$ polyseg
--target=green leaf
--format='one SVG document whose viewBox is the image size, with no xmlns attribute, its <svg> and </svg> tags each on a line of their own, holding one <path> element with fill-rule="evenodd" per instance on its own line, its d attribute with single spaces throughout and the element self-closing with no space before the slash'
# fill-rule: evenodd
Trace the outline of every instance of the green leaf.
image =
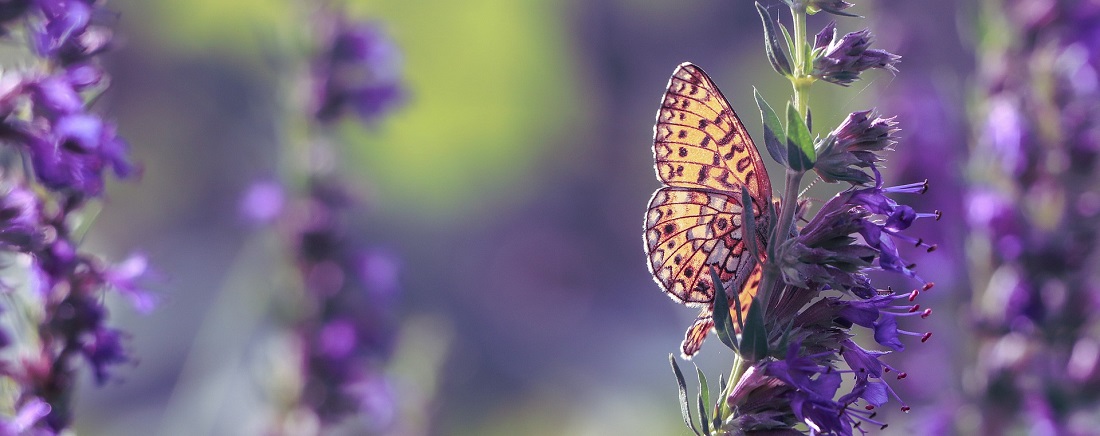
<svg viewBox="0 0 1100 436">
<path fill-rule="evenodd" d="M 787 47 L 789 53 L 795 53 L 794 41 L 790 33 L 786 27 L 783 23 L 778 23 L 780 29 L 784 37 Z"/>
<path fill-rule="evenodd" d="M 700 414 L 700 423 L 702 432 L 705 436 L 710 434 L 710 422 L 709 417 L 707 411 L 707 406 L 702 395 L 701 391 L 697 398 L 697 402 L 698 410 Z"/>
<path fill-rule="evenodd" d="M 672 354 L 669 355 L 669 360 L 674 372 L 677 381 L 679 398 L 680 402 L 682 416 L 686 425 L 698 436 L 702 436 L 694 424 L 694 420 L 691 414 L 687 394 L 686 383 L 682 373 Z"/>
<path fill-rule="evenodd" d="M 709 385 L 705 376 L 696 364 L 697 376 L 698 374 L 700 392 L 701 398 L 705 404 L 710 405 L 710 400 Z M 704 419 L 705 421 L 705 414 Z"/>
<path fill-rule="evenodd" d="M 768 336 L 763 315 L 763 307 L 759 299 L 754 299 L 750 304 L 747 318 L 740 345 L 741 351 L 741 356 L 746 359 L 749 363 L 760 361 L 768 356 Z"/>
<path fill-rule="evenodd" d="M 793 326 L 794 319 L 792 318 L 788 323 L 784 330 L 781 341 L 778 348 L 780 351 L 785 352 L 789 344 L 790 334 L 792 330 Z"/>
<path fill-rule="evenodd" d="M 757 2 L 756 7 L 764 25 L 765 46 L 768 57 L 775 71 L 784 76 L 791 76 L 791 68 L 790 63 L 783 51 L 780 47 L 775 28 L 775 22 L 766 8 Z"/>
<path fill-rule="evenodd" d="M 710 270 L 711 277 L 714 284 L 714 297 L 712 309 L 712 314 L 715 330 L 721 342 L 731 349 L 737 352 L 736 333 L 730 318 L 728 298 L 719 276 L 715 268 L 711 265 Z"/>
<path fill-rule="evenodd" d="M 814 149 L 814 145 L 807 126 L 798 112 L 792 104 L 788 101 L 787 112 L 787 146 L 789 166 L 791 169 L 802 172 L 812 169 L 816 156 Z"/>
<path fill-rule="evenodd" d="M 780 138 L 781 133 L 785 138 L 785 130 L 780 120 L 775 112 L 754 86 L 754 96 L 762 117 L 762 122 L 764 129 L 764 141 L 770 156 L 777 162 L 784 166 L 788 166 L 784 143 Z"/>
</svg>

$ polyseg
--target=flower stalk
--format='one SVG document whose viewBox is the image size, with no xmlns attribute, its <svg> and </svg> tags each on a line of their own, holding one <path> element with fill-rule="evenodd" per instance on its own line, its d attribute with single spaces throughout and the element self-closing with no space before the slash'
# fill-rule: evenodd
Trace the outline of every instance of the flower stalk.
<svg viewBox="0 0 1100 436">
<path fill-rule="evenodd" d="M 13 336 L 1 335 L 0 347 L 8 348 L 10 359 L 0 363 L 0 374 L 16 387 L 4 395 L 13 410 L 0 410 L 0 431 L 4 434 L 55 434 L 67 431 L 73 423 L 72 400 L 81 372 L 89 371 L 98 385 L 112 379 L 111 367 L 132 361 L 124 344 L 129 334 L 109 325 L 104 298 L 110 291 L 130 300 L 137 311 L 148 312 L 155 306 L 155 299 L 140 286 L 148 265 L 143 255 L 134 255 L 119 264 L 110 264 L 79 245 L 87 229 L 76 223 L 89 215 L 104 193 L 109 172 L 125 180 L 139 171 L 129 158 L 129 144 L 118 135 L 116 126 L 90 110 L 90 101 L 107 89 L 108 79 L 96 57 L 111 46 L 111 30 L 101 17 L 112 15 L 94 1 L 27 0 L 0 5 L 0 38 L 10 41 L 22 39 L 33 59 L 29 66 L 0 72 L 0 206 L 0 247 L 6 257 L 23 258 L 26 262 L 5 262 L 6 273 L 21 264 L 29 266 L 24 274 L 31 278 L 19 286 L 2 285 L 13 323 Z"/>
<path fill-rule="evenodd" d="M 885 427 L 872 410 L 896 400 L 904 412 L 909 409 L 886 381 L 888 372 L 903 380 L 907 374 L 881 361 L 881 355 L 906 349 L 902 337 L 911 336 L 927 342 L 931 334 L 900 330 L 897 319 L 932 315 L 914 301 L 933 285 L 924 282 L 900 256 L 897 247 L 902 242 L 934 250 L 934 246 L 902 233 L 917 219 L 938 218 L 938 213 L 918 212 L 892 199 L 894 195 L 923 193 L 928 183 L 886 187 L 877 166 L 894 142 L 894 118 L 878 118 L 870 110 L 853 113 L 836 130 L 815 138 L 810 123 L 809 89 L 818 80 L 846 86 L 871 67 L 893 71 L 899 56 L 868 48 L 872 38 L 866 30 L 837 37 L 835 23 L 819 33 L 811 48 L 806 24 L 807 14 L 822 12 L 848 17 L 849 2 L 784 0 L 793 15 L 790 35 L 761 4 L 756 5 L 764 25 L 766 53 L 774 69 L 791 82 L 793 92 L 784 112 L 778 115 L 758 92 L 756 98 L 765 128 L 763 141 L 773 159 L 785 167 L 782 193 L 777 204 L 767 199 L 777 210 L 754 210 L 742 216 L 743 233 L 755 233 L 754 225 L 767 226 L 766 252 L 755 261 L 763 263 L 761 280 L 753 290 L 742 275 L 724 283 L 712 269 L 714 286 L 713 323 L 724 343 L 736 352 L 728 378 L 711 413 L 699 402 L 700 426 L 695 426 L 688 403 L 682 404 L 685 422 L 699 435 L 738 435 L 755 432 L 848 435 L 867 426 Z M 849 182 L 849 186 L 824 203 L 814 216 L 806 216 L 808 199 L 800 198 L 801 181 L 810 169 L 818 172 L 826 183 Z M 873 287 L 868 274 L 873 271 L 893 271 L 920 283 L 909 294 Z M 870 329 L 877 345 L 890 351 L 867 349 L 854 342 L 855 328 Z M 727 307 L 725 295 L 739 306 L 746 304 L 737 294 L 747 289 L 755 294 L 746 307 Z M 673 358 L 682 399 L 687 387 Z M 776 28 L 782 28 L 789 58 L 776 37 Z M 741 204 L 752 204 L 748 190 L 743 188 Z M 762 252 L 750 246 L 740 256 Z M 736 339 L 728 338 L 733 330 L 740 333 Z M 752 214 L 767 214 L 759 222 Z"/>
<path fill-rule="evenodd" d="M 271 183 L 258 183 L 246 197 L 250 215 L 261 220 L 277 220 L 298 280 L 284 310 L 291 315 L 283 323 L 296 356 L 294 380 L 274 380 L 276 416 L 270 430 L 274 434 L 292 433 L 305 422 L 328 429 L 355 415 L 366 433 L 381 432 L 395 425 L 396 402 L 385 370 L 394 348 L 396 332 L 396 279 L 398 263 L 387 250 L 361 243 L 352 217 L 359 200 L 339 174 L 338 162 L 344 145 L 337 124 L 346 121 L 375 124 L 395 109 L 402 99 L 399 52 L 376 24 L 350 20 L 337 5 L 320 6 L 307 36 L 315 50 L 294 59 L 304 73 L 291 79 L 287 89 L 308 89 L 308 94 L 288 102 L 281 165 L 284 187 L 274 187 L 279 195 L 265 195 Z M 282 208 L 282 189 L 292 193 Z"/>
</svg>

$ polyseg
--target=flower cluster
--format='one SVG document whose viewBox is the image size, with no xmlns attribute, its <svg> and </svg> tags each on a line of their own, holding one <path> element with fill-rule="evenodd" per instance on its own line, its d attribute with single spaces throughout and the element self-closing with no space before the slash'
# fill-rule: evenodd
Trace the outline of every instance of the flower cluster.
<svg viewBox="0 0 1100 436">
<path fill-rule="evenodd" d="M 897 319 L 907 317 L 927 318 L 932 312 L 914 303 L 921 292 L 932 287 L 929 283 L 904 295 L 873 288 L 867 274 L 875 270 L 895 271 L 912 277 L 917 276 L 898 255 L 897 242 L 914 243 L 913 239 L 900 233 L 917 219 L 937 217 L 935 213 L 915 213 L 908 207 L 897 203 L 885 194 L 918 193 L 924 190 L 924 184 L 882 188 L 880 181 L 875 187 L 847 189 L 829 200 L 812 219 L 778 249 L 774 263 L 784 279 L 772 290 L 783 290 L 769 303 L 765 325 L 768 335 L 770 355 L 753 365 L 790 388 L 786 396 L 791 409 L 778 416 L 773 408 L 762 412 L 774 417 L 783 415 L 785 426 L 801 422 L 819 434 L 850 434 L 863 423 L 883 427 L 870 411 L 885 404 L 890 397 L 900 400 L 884 379 L 884 374 L 893 371 L 900 380 L 906 375 L 880 360 L 888 351 L 869 351 L 854 342 L 852 328 L 857 326 L 869 329 L 879 346 L 894 351 L 904 351 L 903 336 L 915 336 L 926 342 L 932 334 L 910 332 L 899 328 Z M 837 397 L 844 374 L 849 374 L 855 382 L 848 391 Z M 731 406 L 736 414 L 749 414 L 731 398 Z M 847 364 L 848 370 L 839 370 L 835 363 L 841 359 Z M 754 426 L 760 430 L 774 428 L 770 426 Z M 760 417 L 742 418 L 756 422 Z M 909 409 L 902 401 L 902 410 Z"/>
<path fill-rule="evenodd" d="M 381 372 L 391 353 L 393 346 L 397 262 L 391 255 L 379 249 L 362 249 L 348 241 L 346 217 L 351 208 L 350 199 L 337 182 L 316 180 L 310 183 L 310 190 L 297 237 L 297 263 L 306 288 L 306 300 L 311 306 L 297 327 L 301 339 L 307 373 L 302 401 L 325 422 L 333 422 L 348 415 L 363 414 L 379 425 L 386 425 L 393 417 L 389 388 Z"/>
<path fill-rule="evenodd" d="M 992 433 L 1041 428 L 1051 434 L 1085 434 L 1095 430 L 1083 422 L 1096 419 L 1096 390 L 1100 385 L 1100 346 L 1097 342 L 1100 251 L 1095 248 L 1100 237 L 1100 108 L 1096 103 L 1100 97 L 1100 8 L 1092 1 L 1051 2 L 1025 9 L 1021 1 L 1003 1 L 1003 9 L 988 8 L 987 20 L 1008 24 L 1008 38 L 988 39 L 983 50 L 983 78 L 987 80 L 970 168 L 974 178 L 968 203 L 969 220 L 973 233 L 972 270 L 989 272 L 974 279 L 981 284 L 973 297 L 979 348 L 970 394 L 981 407 L 983 432 Z"/>
<path fill-rule="evenodd" d="M 896 123 L 893 117 L 887 118 L 875 117 L 872 110 L 851 113 L 841 125 L 827 136 L 818 150 L 818 157 L 813 169 L 825 182 L 845 181 L 860 184 L 867 184 L 874 180 L 862 168 L 871 168 L 880 159 L 876 153 L 886 150 L 896 142 L 895 134 L 899 129 L 895 128 Z"/>
<path fill-rule="evenodd" d="M 870 31 L 866 29 L 839 36 L 835 23 L 831 23 L 816 35 L 813 50 L 813 64 L 812 75 L 817 78 L 829 82 L 846 86 L 857 80 L 863 71 L 873 68 L 884 69 L 893 72 L 898 72 L 894 65 L 900 61 L 900 56 L 882 50 L 869 48 L 873 39 Z"/>
<path fill-rule="evenodd" d="M 327 427 L 355 415 L 367 428 L 378 429 L 394 424 L 397 407 L 385 369 L 393 350 L 395 336 L 398 262 L 388 251 L 357 242 L 357 232 L 348 221 L 358 203 L 351 191 L 331 169 L 304 165 L 287 175 L 289 180 L 303 180 L 302 186 L 284 190 L 277 182 L 256 183 L 245 198 L 245 214 L 258 221 L 281 223 L 302 285 L 294 302 L 294 318 L 288 326 L 301 353 L 298 359 L 300 391 L 274 426 L 281 427 L 305 415 Z M 337 152 L 321 148 L 339 142 L 332 136 L 331 123 L 351 113 L 364 122 L 375 122 L 395 108 L 402 95 L 397 49 L 375 25 L 349 22 L 337 11 L 326 9 L 316 23 L 319 46 L 311 61 L 311 101 L 294 112 L 307 119 L 307 134 L 291 139 L 308 145 L 312 154 Z"/>
<path fill-rule="evenodd" d="M 103 293 L 110 289 L 129 299 L 139 311 L 151 310 L 155 300 L 140 287 L 148 262 L 139 254 L 113 266 L 92 254 L 80 251 L 76 223 L 88 203 L 103 195 L 106 173 L 111 172 L 124 179 L 137 173 L 128 156 L 128 145 L 117 134 L 115 125 L 88 110 L 88 101 L 106 88 L 107 78 L 93 57 L 110 46 L 110 30 L 99 18 L 107 15 L 92 1 L 54 0 L 7 1 L 0 9 L 0 25 L 4 39 L 20 35 L 11 28 L 22 24 L 29 50 L 40 58 L 40 65 L 0 75 L 0 137 L 4 166 L 0 171 L 0 247 L 8 254 L 30 258 L 29 278 L 23 298 L 10 300 L 27 304 L 17 310 L 30 314 L 28 321 L 34 324 L 15 330 L 37 335 L 33 338 L 5 338 L 3 345 L 17 348 L 17 360 L 4 362 L 0 374 L 13 380 L 20 387 L 11 402 L 16 407 L 3 422 L 4 430 L 50 434 L 64 430 L 71 424 L 71 398 L 81 364 L 87 365 L 99 385 L 110 379 L 109 367 L 131 360 L 122 344 L 127 334 L 108 325 Z M 5 292 L 13 293 L 22 290 L 6 286 Z"/>
<path fill-rule="evenodd" d="M 939 212 L 919 212 L 893 198 L 900 195 L 925 193 L 928 182 L 886 187 L 879 169 L 884 155 L 897 141 L 895 119 L 876 116 L 872 110 L 851 113 L 836 129 L 813 140 L 809 122 L 808 85 L 819 80 L 847 86 L 869 67 L 895 71 L 898 55 L 867 48 L 872 37 L 866 29 L 838 38 L 834 22 L 819 34 L 811 50 L 808 34 L 795 32 L 788 43 L 794 64 L 768 36 L 768 55 L 777 71 L 793 82 L 796 96 L 787 106 L 785 127 L 770 105 L 758 94 L 769 154 L 786 168 L 786 187 L 775 211 L 752 211 L 742 221 L 769 224 L 766 252 L 756 259 L 763 264 L 763 277 L 748 308 L 728 306 L 741 300 L 729 282 L 715 290 L 713 308 L 715 328 L 723 342 L 737 353 L 731 376 L 712 412 L 700 403 L 702 434 L 729 435 L 750 433 L 848 435 L 873 427 L 886 428 L 875 410 L 896 399 L 902 412 L 910 410 L 887 381 L 904 379 L 908 375 L 882 360 L 886 354 L 905 350 L 904 337 L 911 336 L 924 343 L 932 334 L 908 331 L 899 326 L 900 318 L 928 318 L 932 312 L 915 301 L 934 285 L 921 279 L 897 247 L 908 244 L 932 251 L 936 247 L 906 233 L 916 220 L 941 217 Z M 810 217 L 808 199 L 798 197 L 802 179 L 812 169 L 826 182 L 847 182 L 851 185 L 828 200 Z M 842 15 L 850 3 L 785 1 L 794 16 L 795 29 L 804 30 L 806 14 L 821 11 Z M 899 293 L 872 285 L 871 275 L 878 270 L 896 273 L 918 284 L 911 292 Z M 866 348 L 855 341 L 857 327 L 868 330 L 877 346 Z M 780 26 L 765 8 L 757 4 L 768 35 Z M 686 422 L 696 431 L 688 404 L 683 404 Z M 686 399 L 683 378 L 676 367 L 682 400 Z M 769 214 L 757 222 L 752 213 Z"/>
</svg>

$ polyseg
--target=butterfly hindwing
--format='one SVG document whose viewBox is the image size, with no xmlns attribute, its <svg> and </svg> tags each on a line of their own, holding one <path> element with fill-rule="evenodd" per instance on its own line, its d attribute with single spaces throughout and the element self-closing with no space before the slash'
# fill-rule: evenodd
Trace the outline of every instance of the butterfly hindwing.
<svg viewBox="0 0 1100 436">
<path fill-rule="evenodd" d="M 730 280 L 747 259 L 742 231 L 742 207 L 738 198 L 721 193 L 671 187 L 659 189 L 652 197 L 646 219 L 646 250 L 651 271 L 658 282 L 670 296 L 682 303 L 690 305 L 700 305 L 712 302 L 714 288 L 708 268 L 712 265 L 718 267 L 719 276 L 724 282 Z"/>
</svg>

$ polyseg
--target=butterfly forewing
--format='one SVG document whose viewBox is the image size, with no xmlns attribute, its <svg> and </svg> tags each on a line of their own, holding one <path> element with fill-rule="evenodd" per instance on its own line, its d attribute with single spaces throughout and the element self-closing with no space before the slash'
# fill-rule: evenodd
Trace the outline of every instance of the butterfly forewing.
<svg viewBox="0 0 1100 436">
<path fill-rule="evenodd" d="M 654 129 L 654 154 L 657 177 L 666 185 L 653 194 L 647 211 L 644 240 L 651 273 L 667 294 L 688 306 L 703 306 L 703 311 L 686 333 L 682 349 L 685 357 L 696 353 L 712 324 L 711 313 L 715 290 L 708 269 L 716 268 L 723 283 L 733 288 L 745 313 L 757 291 L 762 273 L 761 265 L 747 253 L 746 240 L 762 248 L 767 227 L 766 211 L 772 196 L 770 183 L 760 155 L 741 122 L 717 87 L 700 68 L 685 62 L 674 71 L 663 98 Z M 744 236 L 742 228 L 741 186 L 748 188 L 761 234 Z"/>
<path fill-rule="evenodd" d="M 741 185 L 747 187 L 759 210 L 765 210 L 772 196 L 770 181 L 760 155 L 740 120 L 718 88 L 702 70 L 690 63 L 680 64 L 670 79 L 654 129 L 654 153 L 658 178 L 670 186 L 709 189 L 739 194 Z"/>
</svg>

